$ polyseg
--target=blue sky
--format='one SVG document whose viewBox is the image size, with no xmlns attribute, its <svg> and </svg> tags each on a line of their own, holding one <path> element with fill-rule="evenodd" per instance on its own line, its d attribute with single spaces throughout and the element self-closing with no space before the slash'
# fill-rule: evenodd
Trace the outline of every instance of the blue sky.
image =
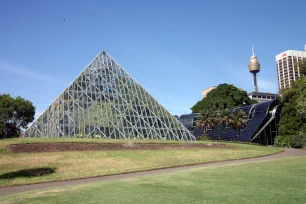
<svg viewBox="0 0 306 204">
<path fill-rule="evenodd" d="M 254 45 L 256 53 L 261 63 L 261 71 L 258 76 L 259 90 L 265 92 L 277 92 L 277 78 L 275 60 L 275 55 L 285 50 L 292 49 L 302 50 L 306 41 L 306 1 L 302 0 L 293 2 L 271 1 L 234 1 L 180 1 L 174 0 L 164 1 L 101 1 L 65 1 L 61 0 L 43 1 L 0 0 L 0 93 L 9 93 L 15 96 L 19 95 L 32 101 L 37 109 L 37 114 L 41 113 L 87 65 L 103 48 L 112 56 L 166 108 L 173 114 L 189 113 L 191 106 L 201 99 L 201 90 L 222 83 L 231 83 L 249 92 L 253 90 L 252 76 L 248 71 L 248 65 L 251 54 L 251 46 Z"/>
</svg>

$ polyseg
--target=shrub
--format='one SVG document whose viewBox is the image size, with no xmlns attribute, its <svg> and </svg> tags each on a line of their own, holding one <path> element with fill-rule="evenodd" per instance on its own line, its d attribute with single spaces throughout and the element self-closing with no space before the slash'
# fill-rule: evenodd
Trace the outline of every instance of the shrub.
<svg viewBox="0 0 306 204">
<path fill-rule="evenodd" d="M 75 138 L 86 138 L 87 137 L 82 130 L 80 133 L 74 135 Z"/>
<path fill-rule="evenodd" d="M 90 134 L 92 135 L 86 134 L 82 131 L 79 133 L 74 135 L 75 138 L 91 138 L 98 139 L 102 139 L 102 135 L 96 135 Z"/>
<path fill-rule="evenodd" d="M 202 141 L 210 140 L 210 138 L 206 135 L 204 135 L 199 137 L 198 136 L 197 140 Z"/>
<path fill-rule="evenodd" d="M 93 135 L 93 138 L 97 139 L 101 139 L 102 137 L 102 135 Z"/>
<path fill-rule="evenodd" d="M 292 141 L 291 136 L 287 135 L 278 135 L 275 139 L 274 145 L 278 147 L 288 147 L 288 148 L 292 147 Z"/>
<path fill-rule="evenodd" d="M 280 135 L 275 138 L 275 140 L 274 145 L 278 147 L 285 147 L 292 148 L 290 147 L 297 148 L 303 148 L 306 144 L 306 134 L 302 133 L 304 132 L 299 132 L 298 134 L 294 135 Z"/>
<path fill-rule="evenodd" d="M 291 147 L 298 148 L 302 148 L 306 146 L 306 134 L 302 133 L 304 132 L 299 132 L 298 134 L 292 137 L 293 142 L 293 146 Z"/>
</svg>

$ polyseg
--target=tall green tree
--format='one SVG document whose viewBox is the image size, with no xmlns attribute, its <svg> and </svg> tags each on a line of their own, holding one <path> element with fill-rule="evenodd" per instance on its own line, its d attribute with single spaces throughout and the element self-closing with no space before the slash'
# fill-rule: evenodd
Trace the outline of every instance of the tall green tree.
<svg viewBox="0 0 306 204">
<path fill-rule="evenodd" d="M 221 125 L 223 127 L 223 131 L 222 135 L 219 135 L 219 140 L 223 139 L 225 135 L 227 132 L 227 127 L 231 126 L 232 122 L 232 119 L 230 115 L 230 111 L 228 109 L 224 109 L 224 110 L 217 111 L 218 125 Z"/>
<path fill-rule="evenodd" d="M 197 127 L 202 128 L 203 128 L 204 135 L 206 135 L 208 134 L 208 130 L 218 124 L 217 118 L 215 113 L 212 111 L 206 111 L 201 113 L 199 119 L 197 121 Z"/>
<path fill-rule="evenodd" d="M 194 113 L 199 113 L 207 111 L 218 111 L 226 109 L 233 109 L 231 108 L 257 103 L 257 101 L 253 100 L 252 100 L 247 96 L 247 92 L 243 91 L 232 85 L 226 84 L 220 84 L 217 88 L 208 93 L 206 97 L 200 101 L 195 104 L 191 109 Z"/>
<path fill-rule="evenodd" d="M 246 112 L 242 110 L 236 111 L 232 111 L 232 112 L 227 109 L 223 109 L 225 110 L 217 111 L 218 112 L 212 111 L 206 111 L 201 113 L 199 118 L 197 121 L 197 127 L 202 128 L 203 128 L 203 131 L 204 135 L 207 135 L 210 128 L 214 128 L 215 126 L 220 125 L 224 128 L 224 133 L 223 131 L 222 138 L 223 138 L 226 133 L 227 127 L 231 127 L 237 131 L 237 135 L 238 139 L 240 137 L 241 129 L 247 127 L 248 123 L 247 116 Z M 220 140 L 221 139 L 221 135 L 220 134 L 219 139 Z"/>
<path fill-rule="evenodd" d="M 302 60 L 301 59 L 298 63 L 297 61 L 297 66 L 299 67 L 300 73 L 301 76 L 305 76 L 306 78 L 306 59 Z"/>
<path fill-rule="evenodd" d="M 247 116 L 246 112 L 242 110 L 238 111 L 233 111 L 230 115 L 231 120 L 231 124 L 230 124 L 234 130 L 235 129 L 238 133 L 238 138 L 239 138 L 241 133 L 241 129 L 245 128 L 246 126 L 247 128 L 248 123 Z"/>
<path fill-rule="evenodd" d="M 8 94 L 1 94 L 0 97 L 0 138 L 5 138 L 16 137 L 20 135 L 20 132 L 21 128 L 26 128 L 28 124 L 34 120 L 35 110 L 35 108 L 31 102 L 20 97 L 13 98 Z"/>
<path fill-rule="evenodd" d="M 304 93 L 300 95 L 297 100 L 297 104 L 296 109 L 299 115 L 303 121 L 306 121 L 306 93 Z"/>
<path fill-rule="evenodd" d="M 291 88 L 287 89 L 281 90 L 281 98 L 283 106 L 283 110 L 279 125 L 279 133 L 282 135 L 295 135 L 302 131 L 305 135 L 306 133 L 306 120 L 305 116 L 306 104 L 306 77 L 301 77 L 300 79 L 295 82 Z"/>
</svg>

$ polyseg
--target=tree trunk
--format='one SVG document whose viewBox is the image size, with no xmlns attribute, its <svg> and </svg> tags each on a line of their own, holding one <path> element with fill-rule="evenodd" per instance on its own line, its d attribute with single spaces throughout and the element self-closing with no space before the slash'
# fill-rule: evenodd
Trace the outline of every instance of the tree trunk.
<svg viewBox="0 0 306 204">
<path fill-rule="evenodd" d="M 223 140 L 224 138 L 225 134 L 226 136 L 227 130 L 227 126 L 225 126 L 222 137 Z"/>
</svg>

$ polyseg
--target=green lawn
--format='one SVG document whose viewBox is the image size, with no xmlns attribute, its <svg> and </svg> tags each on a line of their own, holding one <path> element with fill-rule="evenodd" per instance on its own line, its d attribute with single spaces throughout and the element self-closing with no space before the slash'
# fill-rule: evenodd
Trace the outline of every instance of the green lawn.
<svg viewBox="0 0 306 204">
<path fill-rule="evenodd" d="M 201 168 L 157 175 L 147 176 L 117 181 L 98 182 L 82 185 L 74 185 L 66 187 L 56 188 L 24 193 L 1 197 L 0 202 L 4 204 L 15 203 L 20 203 L 24 204 L 31 203 L 63 203 L 67 204 L 71 203 L 75 204 L 80 203 L 103 203 L 107 204 L 114 203 L 118 204 L 122 203 L 144 203 L 148 204 L 153 203 L 179 204 L 204 203 L 268 203 L 282 204 L 295 203 L 306 203 L 306 157 L 295 157 L 269 161 L 245 164 L 229 165 Z"/>
<path fill-rule="evenodd" d="M 66 180 L 111 174 L 128 172 L 189 164 L 226 160 L 251 157 L 275 153 L 282 150 L 274 147 L 267 147 L 243 144 L 230 144 L 235 148 L 210 148 L 202 149 L 168 150 L 107 151 L 54 152 L 40 153 L 29 153 L 17 154 L 5 152 L 5 148 L 7 144 L 36 142 L 116 142 L 128 142 L 125 140 L 107 140 L 73 139 L 15 139 L 11 140 L 0 140 L 0 186 L 9 186 L 23 184 L 61 180 Z M 22 170 L 32 169 L 33 168 L 47 168 L 54 169 L 55 173 L 39 176 L 28 177 L 24 176 L 24 172 L 9 178 L 2 176 L 5 174 Z M 132 142 L 162 142 L 160 141 L 143 141 L 140 140 Z M 165 143 L 170 141 L 161 141 Z"/>
</svg>

